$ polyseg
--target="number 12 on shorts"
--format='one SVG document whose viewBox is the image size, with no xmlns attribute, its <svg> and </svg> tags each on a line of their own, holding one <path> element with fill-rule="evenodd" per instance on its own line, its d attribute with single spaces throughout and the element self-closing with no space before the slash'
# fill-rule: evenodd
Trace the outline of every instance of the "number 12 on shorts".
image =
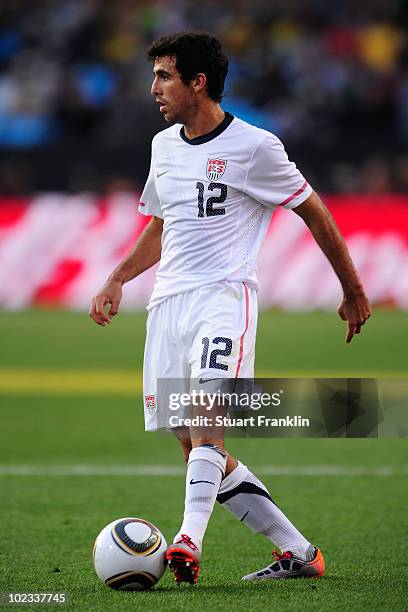
<svg viewBox="0 0 408 612">
<path fill-rule="evenodd" d="M 201 369 L 210 368 L 224 370 L 228 370 L 228 365 L 221 363 L 217 361 L 218 356 L 227 357 L 231 354 L 232 348 L 232 341 L 230 338 L 222 337 L 214 337 L 211 344 L 220 345 L 224 345 L 224 348 L 215 348 L 209 353 L 210 341 L 208 337 L 202 338 L 203 349 L 201 359 Z"/>
</svg>

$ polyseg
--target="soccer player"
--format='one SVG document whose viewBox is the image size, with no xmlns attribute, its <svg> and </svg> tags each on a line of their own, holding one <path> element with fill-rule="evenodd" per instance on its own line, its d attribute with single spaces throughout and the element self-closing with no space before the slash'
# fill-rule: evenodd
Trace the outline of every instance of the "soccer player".
<svg viewBox="0 0 408 612">
<path fill-rule="evenodd" d="M 145 424 L 148 431 L 161 427 L 157 391 L 157 378 L 197 380 L 205 386 L 212 379 L 253 378 L 255 340 L 257 319 L 256 278 L 257 256 L 274 209 L 281 207 L 294 210 L 304 221 L 331 264 L 345 292 L 337 313 L 348 325 L 346 341 L 350 342 L 370 315 L 370 306 L 346 246 L 333 219 L 316 193 L 288 157 L 280 140 L 273 134 L 253 126 L 226 112 L 220 107 L 228 65 L 228 60 L 219 41 L 206 32 L 183 32 L 162 37 L 149 47 L 148 56 L 153 62 L 154 79 L 150 90 L 166 122 L 173 124 L 153 137 L 150 172 L 140 200 L 140 212 L 152 218 L 131 252 L 112 273 L 91 303 L 90 315 L 97 324 L 106 326 L 118 312 L 123 285 L 160 261 L 153 293 L 149 302 L 144 367 Z M 280 549 L 271 565 L 244 577 L 249 580 L 320 576 L 325 572 L 322 553 L 301 534 L 273 501 L 266 487 L 245 465 L 229 454 L 225 448 L 222 429 L 210 428 L 175 428 L 187 463 L 184 519 L 166 556 L 177 581 L 197 582 L 203 538 L 216 500 L 252 530 L 263 534 Z"/>
</svg>

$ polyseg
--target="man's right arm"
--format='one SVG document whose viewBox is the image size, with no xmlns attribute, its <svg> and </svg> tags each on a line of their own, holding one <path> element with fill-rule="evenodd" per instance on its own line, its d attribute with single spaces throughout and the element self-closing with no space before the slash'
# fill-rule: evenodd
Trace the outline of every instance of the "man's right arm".
<svg viewBox="0 0 408 612">
<path fill-rule="evenodd" d="M 161 240 L 163 228 L 163 220 L 158 217 L 152 217 L 149 223 L 141 234 L 132 250 L 120 263 L 111 274 L 102 288 L 92 299 L 89 311 L 90 317 L 99 325 L 104 326 L 110 323 L 113 316 L 117 314 L 122 296 L 122 288 L 123 284 L 131 280 L 152 266 L 160 260 L 161 252 Z M 110 305 L 109 311 L 105 313 L 105 306 Z"/>
</svg>

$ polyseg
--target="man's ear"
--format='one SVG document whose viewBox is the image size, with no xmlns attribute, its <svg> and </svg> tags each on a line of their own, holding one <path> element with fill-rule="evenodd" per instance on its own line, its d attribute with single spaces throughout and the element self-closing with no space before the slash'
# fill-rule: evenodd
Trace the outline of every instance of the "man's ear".
<svg viewBox="0 0 408 612">
<path fill-rule="evenodd" d="M 197 93 L 205 89 L 207 83 L 207 79 L 205 74 L 203 73 L 198 73 L 192 80 L 192 84 L 194 89 Z"/>
</svg>

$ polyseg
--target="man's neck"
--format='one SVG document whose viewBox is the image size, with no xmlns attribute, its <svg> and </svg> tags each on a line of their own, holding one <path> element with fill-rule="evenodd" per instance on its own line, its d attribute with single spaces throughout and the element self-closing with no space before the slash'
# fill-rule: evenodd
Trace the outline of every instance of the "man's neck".
<svg viewBox="0 0 408 612">
<path fill-rule="evenodd" d="M 187 138 L 191 140 L 198 137 L 209 133 L 222 123 L 225 117 L 225 114 L 218 103 L 215 103 L 210 106 L 201 107 L 190 120 L 184 123 L 184 133 Z"/>
</svg>

